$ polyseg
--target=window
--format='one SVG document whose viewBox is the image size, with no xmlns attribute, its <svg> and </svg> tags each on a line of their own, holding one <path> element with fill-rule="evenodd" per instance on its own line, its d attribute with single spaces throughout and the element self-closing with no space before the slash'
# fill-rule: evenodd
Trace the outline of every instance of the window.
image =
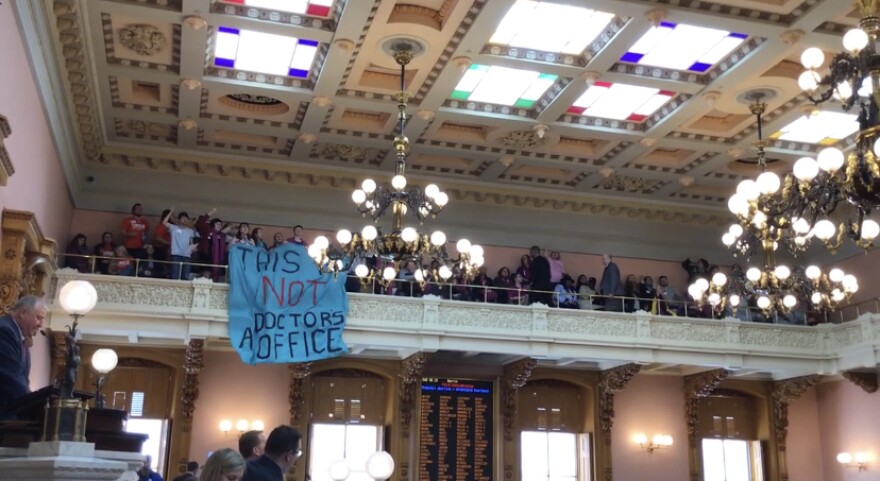
<svg viewBox="0 0 880 481">
<path fill-rule="evenodd" d="M 216 30 L 214 66 L 269 74 L 289 76 L 299 78 L 307 78 L 318 49 L 318 41 L 221 26 Z"/>
<path fill-rule="evenodd" d="M 597 117 L 638 122 L 643 121 L 659 109 L 674 97 L 675 93 L 667 90 L 609 82 L 599 81 L 589 87 L 575 102 L 568 110 L 568 113 Z"/>
<path fill-rule="evenodd" d="M 472 101 L 527 108 L 531 108 L 538 99 L 551 87 L 558 77 L 552 74 L 546 74 L 535 71 L 514 69 L 505 67 L 491 66 L 473 64 L 467 71 L 455 88 L 451 96 L 452 99 Z"/>
<path fill-rule="evenodd" d="M 131 433 L 137 433 L 146 434 L 150 437 L 143 443 L 141 454 L 146 455 L 150 455 L 153 461 L 153 470 L 157 472 L 163 472 L 166 464 L 165 456 L 167 449 L 168 433 L 168 421 L 163 419 L 129 418 L 125 424 L 125 431 Z"/>
<path fill-rule="evenodd" d="M 824 145 L 832 145 L 841 139 L 845 138 L 859 130 L 859 125 L 856 115 L 839 112 L 821 111 L 816 114 L 808 116 L 800 116 L 770 137 L 781 140 L 810 143 Z"/>
<path fill-rule="evenodd" d="M 583 473 L 582 480 L 589 480 L 589 438 L 585 435 L 578 435 L 574 433 L 535 431 L 522 431 L 521 436 L 521 471 L 522 481 L 577 481 L 579 472 Z"/>
<path fill-rule="evenodd" d="M 331 7 L 334 2 L 331 0 L 222 0 L 226 3 L 243 5 L 247 6 L 287 12 L 298 14 L 304 14 L 312 16 L 325 17 L 329 16 Z"/>
<path fill-rule="evenodd" d="M 728 439 L 713 439 L 707 438 L 702 440 L 702 446 L 704 481 L 762 481 L 762 463 L 759 443 L 744 440 Z"/>
<path fill-rule="evenodd" d="M 313 481 L 331 481 L 329 474 L 329 469 L 332 463 L 338 460 L 345 460 L 351 473 L 347 480 L 352 481 L 373 481 L 366 472 L 365 467 L 367 458 L 372 454 L 381 449 L 380 426 L 370 425 L 351 425 L 314 423 L 308 445 L 310 456 L 308 470 Z"/>
<path fill-rule="evenodd" d="M 615 16 L 612 14 L 579 7 L 540 1 L 519 0 L 507 13 L 490 39 L 490 43 L 557 53 L 580 54 L 606 27 Z"/>
<path fill-rule="evenodd" d="M 646 33 L 621 57 L 621 61 L 630 63 L 703 73 L 725 57 L 749 37 L 745 34 L 662 21 L 659 26 L 653 27 Z"/>
</svg>

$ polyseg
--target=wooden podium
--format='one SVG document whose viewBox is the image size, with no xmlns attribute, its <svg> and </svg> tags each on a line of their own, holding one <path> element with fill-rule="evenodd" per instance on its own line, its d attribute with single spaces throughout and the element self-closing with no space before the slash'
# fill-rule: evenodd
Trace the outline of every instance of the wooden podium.
<svg viewBox="0 0 880 481">
<path fill-rule="evenodd" d="M 59 396 L 59 388 L 48 386 L 24 396 L 0 409 L 0 419 L 8 419 L 0 422 L 0 447 L 27 448 L 31 442 L 41 441 L 44 429 L 46 409 L 52 400 Z M 127 411 L 108 409 L 88 409 L 86 419 L 85 430 L 86 442 L 95 443 L 95 449 L 126 452 L 139 452 L 149 435 L 137 433 L 128 433 L 124 431 L 124 423 L 128 417 Z M 73 396 L 85 404 L 93 397 L 92 393 L 75 391 Z"/>
</svg>

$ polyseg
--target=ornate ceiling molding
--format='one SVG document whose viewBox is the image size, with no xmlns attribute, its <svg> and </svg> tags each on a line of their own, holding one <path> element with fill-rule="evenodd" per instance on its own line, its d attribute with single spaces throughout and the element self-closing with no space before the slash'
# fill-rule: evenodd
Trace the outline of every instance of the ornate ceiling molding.
<svg viewBox="0 0 880 481">
<path fill-rule="evenodd" d="M 628 200 L 620 199 L 562 199 L 559 194 L 494 192 L 488 187 L 484 189 L 456 187 L 448 187 L 447 192 L 455 201 L 478 203 L 492 203 L 499 206 L 522 207 L 635 219 L 673 223 L 727 226 L 730 218 L 722 211 L 700 210 L 685 210 L 678 206 L 662 207 L 650 207 L 627 204 Z M 103 165 L 156 170 L 168 172 L 183 172 L 208 176 L 267 182 L 282 182 L 295 186 L 323 188 L 353 188 L 363 180 L 353 173 L 339 172 L 333 175 L 316 172 L 296 171 L 265 167 L 244 168 L 207 160 L 159 158 L 118 153 L 101 155 Z"/>
</svg>

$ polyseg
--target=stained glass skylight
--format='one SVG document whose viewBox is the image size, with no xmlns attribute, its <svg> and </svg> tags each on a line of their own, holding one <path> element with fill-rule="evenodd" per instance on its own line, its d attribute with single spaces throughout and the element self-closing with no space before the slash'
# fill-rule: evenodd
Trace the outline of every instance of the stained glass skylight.
<svg viewBox="0 0 880 481">
<path fill-rule="evenodd" d="M 519 0 L 511 8 L 502 20 L 489 42 L 493 44 L 532 49 L 541 51 L 570 54 L 580 54 L 606 27 L 613 18 L 613 14 L 572 6 L 541 1 Z"/>
<path fill-rule="evenodd" d="M 630 63 L 703 73 L 730 53 L 749 37 L 745 34 L 662 21 L 659 26 L 653 27 L 646 33 L 621 57 L 621 61 Z"/>
<path fill-rule="evenodd" d="M 216 34 L 214 64 L 219 67 L 231 68 L 255 72 L 301 78 L 307 78 L 317 52 L 318 42 L 311 40 L 220 26 Z"/>
<path fill-rule="evenodd" d="M 604 118 L 640 122 L 644 120 L 655 112 L 676 95 L 674 92 L 653 88 L 597 81 L 585 91 L 568 110 L 569 113 Z"/>
<path fill-rule="evenodd" d="M 856 115 L 837 112 L 821 111 L 816 114 L 808 117 L 801 116 L 774 134 L 772 138 L 781 140 L 828 145 L 832 144 L 851 135 L 860 129 Z"/>
<path fill-rule="evenodd" d="M 225 3 L 235 4 L 272 10 L 322 17 L 328 17 L 334 0 L 221 0 Z"/>
<path fill-rule="evenodd" d="M 451 98 L 455 99 L 488 103 L 526 108 L 530 108 L 547 90 L 557 79 L 556 75 L 542 73 L 535 71 L 474 64 L 469 68 L 453 91 Z"/>
</svg>

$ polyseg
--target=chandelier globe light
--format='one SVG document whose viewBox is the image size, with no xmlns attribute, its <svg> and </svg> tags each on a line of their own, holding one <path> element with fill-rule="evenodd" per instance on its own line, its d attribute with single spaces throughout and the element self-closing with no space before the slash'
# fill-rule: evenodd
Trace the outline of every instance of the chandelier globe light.
<svg viewBox="0 0 880 481">
<path fill-rule="evenodd" d="M 341 229 L 336 233 L 334 245 L 326 236 L 318 236 L 308 248 L 309 254 L 323 272 L 334 273 L 350 270 L 365 283 L 374 280 L 386 284 L 394 280 L 409 261 L 416 263 L 414 279 L 422 284 L 430 277 L 448 280 L 458 270 L 469 275 L 484 264 L 484 249 L 466 239 L 459 239 L 456 245 L 457 257 L 446 250 L 447 235 L 439 229 L 428 234 L 411 225 L 405 225 L 405 218 L 414 218 L 420 227 L 427 219 L 436 217 L 448 203 L 450 197 L 435 184 L 429 184 L 422 189 L 409 183 L 405 172 L 410 143 L 404 132 L 408 118 L 406 111 L 409 94 L 405 91 L 406 67 L 415 56 L 424 52 L 425 46 L 409 38 L 394 38 L 385 42 L 384 46 L 400 67 L 400 91 L 396 93 L 397 107 L 397 134 L 392 142 L 396 160 L 395 169 L 389 185 L 380 184 L 375 180 L 367 178 L 350 195 L 360 215 L 373 221 L 358 231 Z M 436 272 L 428 272 L 422 268 L 425 258 L 440 262 Z M 384 233 L 379 223 L 390 210 L 391 230 Z"/>
<path fill-rule="evenodd" d="M 861 12 L 859 26 L 848 31 L 843 38 L 843 50 L 833 55 L 828 62 L 826 74 L 818 72 L 826 63 L 825 53 L 817 47 L 805 48 L 800 60 L 806 70 L 799 75 L 798 84 L 815 106 L 828 102 L 839 102 L 844 111 L 856 113 L 859 126 L 854 149 L 847 154 L 837 147 L 828 147 L 819 152 L 815 160 L 806 157 L 796 161 L 792 174 L 796 181 L 788 200 L 792 211 L 800 210 L 812 229 L 825 221 L 840 207 L 850 212 L 834 216 L 849 219 L 836 225 L 832 232 L 825 223 L 816 236 L 829 251 L 835 252 L 847 238 L 863 249 L 871 248 L 880 231 L 875 220 L 869 218 L 871 212 L 880 205 L 880 143 L 878 113 L 880 98 L 880 58 L 878 39 L 880 32 L 880 18 L 877 10 L 880 4 L 877 0 L 856 0 L 856 4 Z"/>
</svg>

